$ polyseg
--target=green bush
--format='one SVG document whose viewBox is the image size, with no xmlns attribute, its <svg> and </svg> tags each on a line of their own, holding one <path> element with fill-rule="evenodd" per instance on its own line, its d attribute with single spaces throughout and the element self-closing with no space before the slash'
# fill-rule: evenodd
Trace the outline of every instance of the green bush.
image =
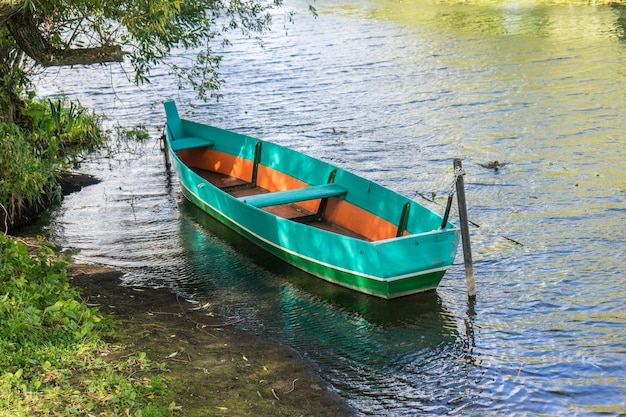
<svg viewBox="0 0 626 417">
<path fill-rule="evenodd" d="M 57 181 L 55 160 L 44 156 L 45 152 L 56 152 L 56 143 L 51 140 L 46 150 L 37 149 L 21 128 L 16 125 L 0 124 L 0 203 L 4 207 L 5 221 L 11 223 L 26 210 L 43 205 L 45 201 L 53 201 L 60 197 L 60 188 Z"/>
<path fill-rule="evenodd" d="M 78 103 L 71 102 L 65 98 L 42 101 L 29 98 L 26 102 L 24 114 L 33 121 L 33 145 L 42 151 L 46 157 L 53 159 L 64 168 L 68 166 L 77 166 L 86 154 L 101 147 L 106 139 L 106 133 L 101 126 L 101 118 Z"/>
<path fill-rule="evenodd" d="M 0 124 L 0 220 L 3 220 L 0 230 L 7 230 L 21 217 L 35 213 L 42 207 L 59 200 L 61 195 L 58 178 L 62 171 L 77 166 L 88 153 L 103 146 L 106 139 L 106 132 L 102 130 L 100 118 L 79 105 L 63 99 L 42 101 L 31 98 L 26 99 L 24 113 L 31 121 L 32 126 L 27 130 L 17 125 Z"/>
</svg>

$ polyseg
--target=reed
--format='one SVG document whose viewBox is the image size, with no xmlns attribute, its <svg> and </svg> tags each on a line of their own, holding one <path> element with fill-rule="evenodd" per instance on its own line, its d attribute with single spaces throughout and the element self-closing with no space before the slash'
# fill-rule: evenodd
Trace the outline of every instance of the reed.
<svg viewBox="0 0 626 417">
<path fill-rule="evenodd" d="M 103 146 L 106 140 L 106 133 L 101 126 L 101 118 L 78 104 L 62 99 L 42 101 L 29 97 L 23 114 L 31 121 L 27 128 L 14 124 L 0 124 L 0 230 L 6 231 L 39 214 L 46 206 L 60 200 L 61 194 L 58 177 L 62 171 L 79 165 L 88 153 Z"/>
</svg>

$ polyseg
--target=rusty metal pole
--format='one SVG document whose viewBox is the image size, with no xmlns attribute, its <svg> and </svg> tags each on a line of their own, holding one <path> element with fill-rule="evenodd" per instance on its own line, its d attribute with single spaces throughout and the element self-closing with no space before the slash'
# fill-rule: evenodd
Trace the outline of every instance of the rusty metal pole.
<svg viewBox="0 0 626 417">
<path fill-rule="evenodd" d="M 455 158 L 453 162 L 454 166 L 454 171 L 456 179 L 456 188 L 462 241 L 464 261 L 466 276 L 466 281 L 468 293 L 468 297 L 473 300 L 476 296 L 476 292 L 473 269 L 473 264 L 471 250 L 469 231 L 469 227 L 463 177 L 464 173 L 463 171 L 461 159 Z"/>
</svg>

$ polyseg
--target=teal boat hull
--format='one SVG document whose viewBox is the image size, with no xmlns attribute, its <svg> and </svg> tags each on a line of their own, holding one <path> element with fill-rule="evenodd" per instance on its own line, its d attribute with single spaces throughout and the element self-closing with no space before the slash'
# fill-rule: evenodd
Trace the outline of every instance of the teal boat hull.
<svg viewBox="0 0 626 417">
<path fill-rule="evenodd" d="M 360 292 L 387 299 L 403 296 L 436 288 L 450 265 L 454 262 L 459 240 L 458 228 L 449 223 L 441 230 L 442 217 L 419 204 L 368 180 L 319 160 L 273 143 L 185 120 L 178 120 L 174 105 L 170 102 L 165 104 L 168 121 L 166 128 L 167 148 L 185 197 L 211 216 L 280 259 L 316 277 Z M 364 222 L 384 225 L 370 228 L 356 222 L 364 230 L 375 229 L 374 234 L 391 224 L 398 224 L 399 235 L 367 238 L 359 238 L 322 229 L 288 218 L 284 218 L 247 202 L 245 198 L 235 196 L 206 179 L 190 161 L 201 165 L 202 159 L 193 152 L 220 156 L 263 168 L 269 172 L 313 186 L 325 187 L 330 175 L 334 188 L 346 189 L 345 195 L 333 197 L 329 205 L 339 213 L 342 209 L 349 210 L 348 216 L 363 215 Z M 279 195 L 290 198 L 304 189 L 284 193 L 275 189 L 269 198 Z M 253 154 L 262 141 L 262 156 Z M 181 141 L 182 136 L 186 139 L 201 140 L 193 143 Z"/>
</svg>

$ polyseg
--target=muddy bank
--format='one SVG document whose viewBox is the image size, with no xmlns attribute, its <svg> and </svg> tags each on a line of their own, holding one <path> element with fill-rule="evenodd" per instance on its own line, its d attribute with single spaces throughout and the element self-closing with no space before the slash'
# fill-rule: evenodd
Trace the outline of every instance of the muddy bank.
<svg viewBox="0 0 626 417">
<path fill-rule="evenodd" d="M 235 329 L 229 319 L 212 313 L 210 305 L 201 306 L 187 301 L 164 289 L 131 288 L 119 285 L 121 275 L 118 271 L 91 265 L 70 265 L 67 270 L 73 278 L 73 284 L 81 289 L 85 301 L 115 321 L 109 342 L 122 347 L 114 354 L 123 356 L 136 352 L 145 352 L 152 361 L 165 363 L 165 371 L 156 371 L 175 394 L 176 404 L 182 406 L 181 416 L 351 416 L 354 412 L 321 379 L 310 365 L 289 348 L 259 339 Z"/>
</svg>

